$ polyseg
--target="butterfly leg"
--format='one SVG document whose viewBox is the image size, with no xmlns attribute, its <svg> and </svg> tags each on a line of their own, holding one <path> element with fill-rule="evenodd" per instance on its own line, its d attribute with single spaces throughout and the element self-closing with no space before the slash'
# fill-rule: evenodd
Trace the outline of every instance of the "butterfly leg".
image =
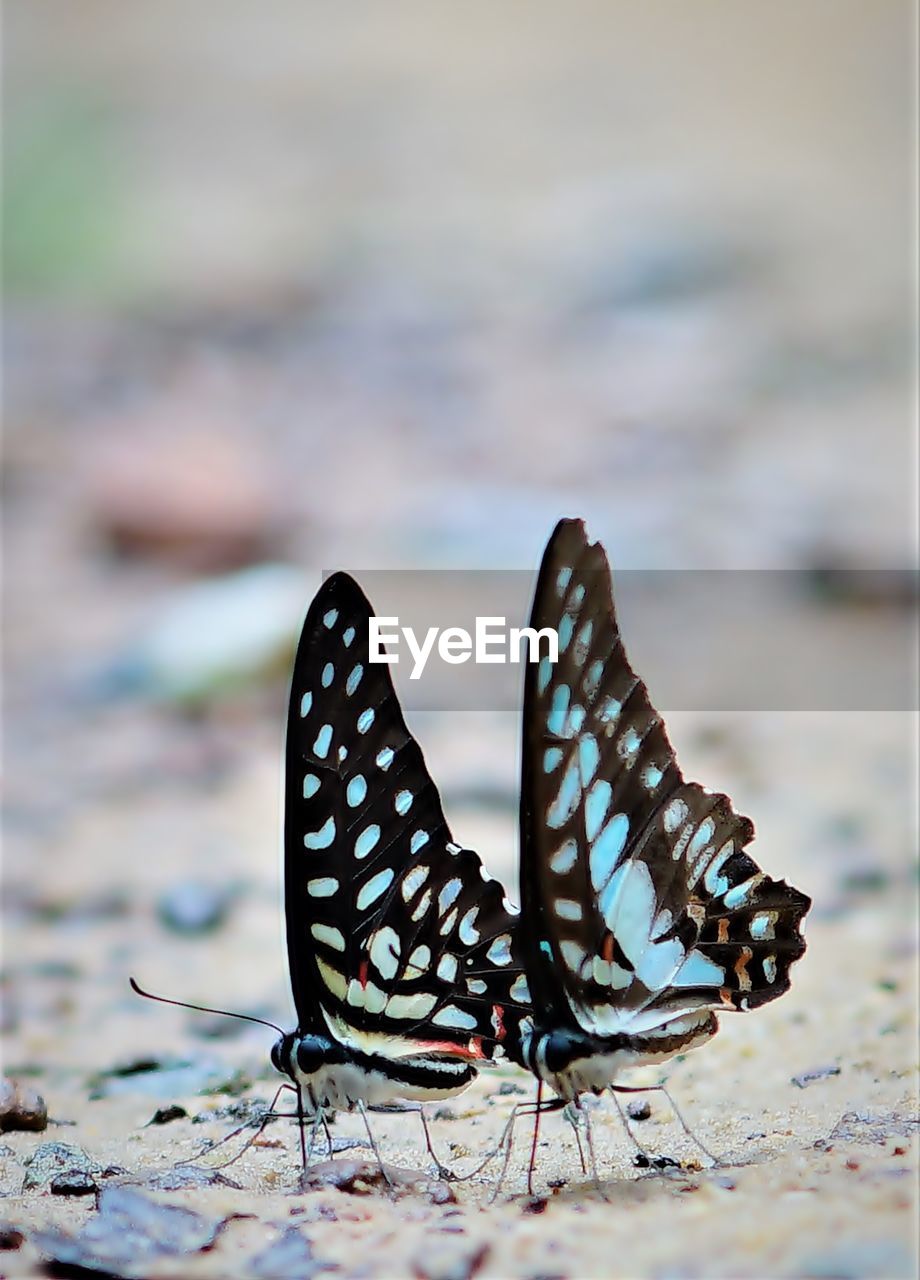
<svg viewBox="0 0 920 1280">
<path fill-rule="evenodd" d="M 310 1131 L 310 1137 L 306 1153 L 306 1162 L 304 1166 L 304 1176 L 312 1163 L 318 1131 L 321 1124 L 325 1127 L 326 1135 L 328 1140 L 328 1129 L 322 1107 L 317 1106 L 313 1116 L 313 1120 Z"/>
<path fill-rule="evenodd" d="M 543 1082 L 540 1078 L 537 1083 L 537 1088 L 534 1109 L 534 1123 L 527 1177 L 527 1187 L 528 1195 L 533 1195 L 532 1180 L 536 1156 L 542 1101 Z"/>
<path fill-rule="evenodd" d="M 324 1111 L 322 1111 L 322 1121 L 321 1121 L 327 1145 L 327 1158 L 330 1159 L 334 1157 L 334 1146 L 329 1124 Z"/>
<path fill-rule="evenodd" d="M 589 1154 L 592 1178 L 596 1189 L 604 1200 L 608 1199 L 599 1177 L 594 1144 L 590 1112 L 585 1108 L 578 1107 L 584 1116 L 586 1141 Z"/>
<path fill-rule="evenodd" d="M 418 1109 L 424 1133 L 427 1151 L 435 1165 L 438 1178 L 445 1181 L 456 1181 L 457 1177 L 452 1170 L 443 1164 L 438 1157 L 434 1149 L 429 1128 L 427 1117 L 421 1104 Z"/>
<path fill-rule="evenodd" d="M 579 1115 L 570 1102 L 564 1109 L 563 1114 L 572 1127 L 576 1142 L 580 1161 L 582 1175 L 587 1175 L 588 1170 L 581 1138 Z"/>
<path fill-rule="evenodd" d="M 665 1085 L 661 1084 L 655 1088 L 661 1091 L 667 1099 L 674 1115 L 684 1132 L 701 1152 L 710 1160 L 713 1167 L 717 1167 L 721 1163 L 719 1157 L 712 1153 L 690 1128 L 676 1102 Z"/>
<path fill-rule="evenodd" d="M 225 1161 L 208 1167 L 215 1170 L 223 1169 L 238 1160 L 258 1138 L 270 1122 L 274 1119 L 292 1117 L 290 1112 L 276 1112 L 274 1108 L 283 1089 L 293 1090 L 294 1086 L 282 1083 L 278 1088 L 271 1102 L 265 1112 L 258 1118 L 258 1125 L 252 1136 L 248 1139 L 237 1153 Z M 255 1119 L 250 1119 L 237 1127 L 220 1139 L 202 1150 L 198 1154 L 176 1162 L 176 1167 L 195 1163 L 205 1156 L 209 1156 L 255 1123 Z"/>
<path fill-rule="evenodd" d="M 611 1085 L 610 1089 L 614 1097 L 626 1130 L 641 1156 L 650 1164 L 654 1165 L 661 1157 L 650 1157 L 636 1139 L 615 1095 L 621 1093 L 661 1092 L 666 1097 L 674 1115 L 684 1132 L 696 1146 L 714 1166 L 718 1166 L 720 1162 L 718 1157 L 712 1153 L 694 1133 L 688 1125 L 674 1099 L 664 1084 L 640 1086 Z"/>
<path fill-rule="evenodd" d="M 359 1100 L 357 1106 L 362 1117 L 371 1147 L 383 1177 L 390 1191 L 391 1195 L 395 1195 L 395 1186 L 384 1164 L 370 1126 L 367 1113 L 367 1109 L 363 1101 Z"/>
<path fill-rule="evenodd" d="M 515 1122 L 519 1116 L 533 1114 L 534 1103 L 525 1102 L 514 1105 L 497 1147 L 478 1168 L 482 1168 L 504 1148 L 505 1155 L 496 1185 L 488 1203 L 494 1203 L 498 1195 L 508 1170 L 513 1146 L 513 1130 Z M 565 1105 L 565 1099 L 557 1097 L 539 1104 L 540 1112 L 550 1112 L 562 1109 Z"/>
<path fill-rule="evenodd" d="M 626 1135 L 634 1146 L 638 1156 L 642 1157 L 642 1163 L 649 1166 L 652 1164 L 652 1159 L 636 1137 L 629 1123 L 628 1117 L 617 1097 L 617 1091 L 611 1086 L 611 1093 Z"/>
</svg>

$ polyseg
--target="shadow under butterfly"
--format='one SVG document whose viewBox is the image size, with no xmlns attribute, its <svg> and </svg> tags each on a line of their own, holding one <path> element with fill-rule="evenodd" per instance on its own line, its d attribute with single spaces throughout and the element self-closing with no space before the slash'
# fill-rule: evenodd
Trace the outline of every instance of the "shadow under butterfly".
<svg viewBox="0 0 920 1280">
<path fill-rule="evenodd" d="M 307 1170 L 318 1128 L 331 1110 L 358 1110 L 363 1116 L 372 1148 L 386 1174 L 365 1113 L 404 1100 L 418 1103 L 450 1097 L 466 1087 L 530 1010 L 528 987 L 516 951 L 515 914 L 499 882 L 489 876 L 477 854 L 454 843 L 420 748 L 407 729 L 386 664 L 369 662 L 369 602 L 351 576 L 337 572 L 322 585 L 309 609 L 296 654 L 289 704 L 285 749 L 284 882 L 287 952 L 298 1027 L 275 1042 L 270 1059 L 296 1092 L 303 1166 Z M 422 1111 L 427 1147 L 441 1174 L 448 1173 L 435 1157 Z"/>
<path fill-rule="evenodd" d="M 517 1023 L 505 1051 L 538 1080 L 528 1185 L 531 1191 L 540 1110 L 576 1107 L 581 1094 L 638 1090 L 617 1083 L 622 1070 L 661 1062 L 709 1040 L 718 1030 L 717 1011 L 748 1011 L 773 1000 L 789 989 L 791 964 L 806 950 L 800 927 L 811 900 L 792 886 L 766 876 L 744 850 L 755 834 L 750 820 L 735 813 L 728 798 L 684 779 L 660 717 L 626 658 L 615 615 L 609 566 L 602 546 L 588 542 L 582 521 L 562 519 L 549 540 L 539 574 L 529 625 L 558 630 L 559 660 L 526 664 L 520 812 L 520 916 L 517 935 L 534 1012 Z M 543 1085 L 555 1090 L 557 1098 L 542 1103 Z M 505 1134 L 507 1167 L 514 1113 Z"/>
</svg>

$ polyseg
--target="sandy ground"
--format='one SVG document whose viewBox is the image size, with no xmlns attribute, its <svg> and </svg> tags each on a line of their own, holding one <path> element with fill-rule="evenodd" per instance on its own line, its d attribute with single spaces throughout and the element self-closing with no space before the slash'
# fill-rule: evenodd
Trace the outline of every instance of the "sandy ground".
<svg viewBox="0 0 920 1280">
<path fill-rule="evenodd" d="M 303 1240 L 320 1263 L 353 1277 L 913 1277 L 918 1264 L 916 700 L 897 640 L 913 622 L 902 597 L 865 598 L 858 570 L 913 563 L 916 498 L 910 322 L 910 5 L 812 4 L 757 12 L 722 5 L 718 22 L 661 5 L 540 8 L 524 37 L 510 7 L 401 28 L 382 17 L 315 19 L 307 39 L 285 39 L 295 7 L 276 0 L 278 26 L 256 26 L 237 5 L 192 31 L 183 5 L 134 10 L 102 0 L 72 12 L 30 1 L 9 6 L 10 301 L 5 336 L 3 1069 L 44 1094 L 52 1121 L 45 1132 L 0 1135 L 0 1226 L 11 1228 L 0 1276 L 37 1273 L 42 1230 L 98 1223 L 94 1200 L 22 1188 L 31 1154 L 50 1140 L 80 1147 L 103 1189 L 129 1177 L 152 1199 L 196 1211 L 214 1246 L 120 1270 L 148 1276 L 307 1275 Z M 786 997 L 751 1017 L 725 1017 L 718 1038 L 667 1071 L 673 1097 L 720 1165 L 705 1169 L 657 1092 L 634 1134 L 649 1151 L 683 1163 L 662 1172 L 640 1170 L 609 1098 L 591 1112 L 604 1194 L 581 1172 L 571 1129 L 555 1115 L 541 1127 L 534 1200 L 525 1193 L 527 1125 L 495 1203 L 496 1164 L 446 1190 L 427 1180 L 391 1199 L 378 1184 L 300 1191 L 296 1129 L 280 1121 L 224 1171 L 235 1183 L 156 1191 L 150 1184 L 237 1127 L 227 1108 L 274 1094 L 269 1031 L 144 1003 L 128 990 L 129 974 L 159 992 L 290 1023 L 278 881 L 279 758 L 291 621 L 264 610 L 275 636 L 253 660 L 245 606 L 222 628 L 230 670 L 194 672 L 194 705 L 137 666 L 188 587 L 243 560 L 281 561 L 303 574 L 302 609 L 323 568 L 533 569 L 559 515 L 586 515 L 618 568 L 789 569 L 782 622 L 708 644 L 660 599 L 630 648 L 640 672 L 701 666 L 719 684 L 809 653 L 845 692 L 835 705 L 807 696 L 665 712 L 685 773 L 729 794 L 757 823 L 756 858 L 813 896 L 806 952 Z M 411 713 L 456 836 L 513 885 L 518 724 L 513 710 Z M 528 1079 L 501 1067 L 431 1114 L 435 1148 L 461 1172 L 490 1151 Z M 387 1162 L 426 1169 L 416 1121 L 383 1116 L 374 1125 Z M 193 882 L 212 919 L 182 932 L 169 919 Z M 186 622 L 169 669 L 187 677 L 201 634 Z M 808 572 L 827 563 L 856 573 L 831 599 Z M 150 1127 L 155 1109 L 174 1104 L 189 1115 Z M 333 1136 L 361 1138 L 360 1121 L 344 1116 Z M 167 539 L 193 511 L 204 525 Z M 97 1078 L 144 1061 L 160 1068 Z"/>
<path fill-rule="evenodd" d="M 684 1162 L 684 1169 L 657 1173 L 632 1168 L 634 1152 L 608 1099 L 591 1112 L 604 1198 L 580 1172 L 571 1131 L 559 1116 L 543 1121 L 533 1201 L 525 1194 L 526 1123 L 502 1192 L 491 1205 L 497 1162 L 472 1181 L 452 1186 L 457 1203 L 433 1204 L 430 1185 L 390 1198 L 378 1187 L 300 1192 L 294 1126 L 280 1121 L 224 1171 L 240 1186 L 151 1193 L 219 1220 L 237 1213 L 212 1250 L 161 1264 L 155 1275 L 248 1275 L 250 1261 L 291 1223 L 303 1228 L 317 1255 L 350 1275 L 515 1276 L 688 1275 L 908 1276 L 916 1249 L 916 907 L 891 801 L 905 784 L 891 765 L 909 753 L 904 717 L 797 717 L 725 726 L 721 743 L 692 751 L 704 776 L 732 774 L 725 757 L 747 754 L 768 779 L 760 807 L 775 813 L 761 857 L 814 894 L 817 904 L 808 928 L 809 947 L 788 997 L 750 1017 L 725 1018 L 718 1039 L 668 1071 L 672 1091 L 693 1130 L 719 1157 L 718 1168 L 699 1170 L 699 1154 L 676 1126 L 661 1095 L 650 1093 L 651 1117 L 632 1126 L 646 1150 Z M 267 753 L 207 797 L 185 801 L 191 826 L 232 833 L 237 852 L 226 871 L 247 881 L 228 924 L 211 936 L 176 939 L 153 915 L 155 897 L 188 870 L 189 852 L 180 839 L 160 843 L 155 830 L 176 795 L 114 797 L 68 833 L 65 873 L 52 886 L 39 874 L 45 912 L 53 902 L 65 916 L 52 928 L 21 908 L 8 918 L 4 942 L 13 1005 L 5 1060 L 44 1093 L 56 1124 L 43 1134 L 8 1133 L 3 1146 L 4 1218 L 24 1230 L 28 1242 L 3 1260 L 8 1275 L 31 1275 L 38 1261 L 29 1230 L 54 1224 L 73 1230 L 92 1213 L 93 1200 L 20 1192 L 26 1158 L 45 1140 L 77 1143 L 102 1167 L 120 1166 L 142 1185 L 236 1128 L 229 1118 L 146 1127 L 156 1107 L 176 1103 L 196 1117 L 233 1101 L 228 1094 L 205 1099 L 153 1074 L 119 1079 L 124 1095 L 88 1102 L 93 1072 L 142 1059 L 216 1060 L 218 1080 L 243 1072 L 243 1094 L 270 1101 L 274 1086 L 265 1033 L 228 1023 L 215 1041 L 215 1021 L 142 1003 L 126 990 L 129 971 L 157 990 L 282 1017 L 280 927 L 271 855 L 253 856 L 273 821 L 276 761 Z M 460 1172 L 493 1147 L 526 1078 L 508 1066 L 490 1072 L 431 1119 L 436 1150 Z M 826 794 L 804 842 L 787 771 L 812 751 L 824 762 Z M 424 1170 L 420 1133 L 411 1118 L 375 1117 L 375 1133 L 389 1163 Z M 507 848 L 513 819 L 459 807 L 453 822 L 486 850 Z M 854 804 L 840 744 L 881 781 L 872 803 Z M 843 812 L 855 826 L 881 832 L 871 876 L 840 830 Z M 445 793 L 464 768 L 453 731 Z M 340 1117 L 334 1137 L 362 1136 L 357 1117 Z M 109 898 L 108 918 L 80 918 L 89 903 Z M 507 748 L 500 725 L 492 726 L 496 754 Z M 792 1080 L 812 1072 L 819 1076 L 803 1088 Z M 482 748 L 483 733 L 462 736 Z"/>
</svg>

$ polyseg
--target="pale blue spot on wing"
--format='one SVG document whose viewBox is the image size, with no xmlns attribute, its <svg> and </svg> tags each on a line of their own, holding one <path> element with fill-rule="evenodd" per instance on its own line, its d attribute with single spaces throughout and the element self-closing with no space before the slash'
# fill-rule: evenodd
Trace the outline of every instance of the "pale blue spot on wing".
<svg viewBox="0 0 920 1280">
<path fill-rule="evenodd" d="M 571 706 L 565 730 L 565 737 L 574 737 L 578 735 L 584 723 L 586 716 L 585 708 L 579 704 Z"/>
<path fill-rule="evenodd" d="M 395 799 L 394 806 L 396 811 L 399 816 L 405 816 L 411 807 L 413 802 L 413 793 L 405 789 L 398 792 Z"/>
<path fill-rule="evenodd" d="M 611 724 L 615 723 L 621 713 L 622 707 L 621 702 L 612 696 L 608 696 L 605 700 L 598 714 L 600 721 L 605 724 Z"/>
<path fill-rule="evenodd" d="M 701 851 L 704 847 L 711 839 L 715 829 L 715 825 L 712 818 L 707 818 L 699 827 L 693 836 L 689 846 L 688 856 L 692 857 Z"/>
<path fill-rule="evenodd" d="M 579 754 L 582 784 L 585 788 L 589 785 L 597 770 L 600 760 L 600 752 L 596 740 L 593 736 L 584 736 L 579 743 Z"/>
<path fill-rule="evenodd" d="M 371 708 L 367 708 L 358 718 L 356 727 L 359 733 L 363 734 L 369 730 L 373 723 L 375 718 L 375 711 Z"/>
<path fill-rule="evenodd" d="M 551 870 L 558 874 L 564 874 L 571 870 L 575 864 L 577 856 L 577 844 L 573 838 L 567 838 L 563 843 L 551 856 L 549 865 Z"/>
<path fill-rule="evenodd" d="M 394 878 L 394 870 L 388 867 L 383 869 L 366 882 L 357 895 L 356 904 L 358 911 L 364 910 L 375 902 L 386 890 Z"/>
<path fill-rule="evenodd" d="M 605 916 L 605 921 L 625 954 L 635 965 L 649 940 L 655 908 L 655 891 L 649 870 L 645 863 L 638 861 L 625 864 L 626 873 L 621 883 L 614 910 Z"/>
<path fill-rule="evenodd" d="M 338 609 L 332 609 L 323 615 L 323 622 L 327 629 L 331 629 L 334 625 L 338 617 Z"/>
<path fill-rule="evenodd" d="M 556 587 L 559 598 L 562 599 L 564 596 L 572 575 L 572 568 L 567 566 L 559 570 L 556 580 Z"/>
<path fill-rule="evenodd" d="M 586 659 L 590 646 L 593 633 L 593 622 L 589 619 L 581 629 L 576 638 L 573 654 L 574 659 L 578 665 L 583 664 Z"/>
<path fill-rule="evenodd" d="M 712 896 L 718 896 L 728 891 L 729 885 L 728 878 L 720 874 L 723 865 L 733 851 L 733 842 L 729 841 L 719 851 L 712 860 L 704 873 L 703 882 L 705 888 Z"/>
<path fill-rule="evenodd" d="M 545 750 L 544 756 L 543 769 L 546 774 L 552 773 L 558 766 L 562 759 L 563 753 L 561 748 L 557 747 L 551 747 Z"/>
<path fill-rule="evenodd" d="M 671 981 L 671 985 L 678 987 L 713 986 L 721 986 L 725 977 L 725 972 L 723 968 L 698 951 L 692 951 L 681 965 Z"/>
<path fill-rule="evenodd" d="M 612 788 L 610 783 L 602 779 L 595 782 L 591 787 L 586 799 L 585 810 L 585 821 L 586 835 L 589 842 L 593 842 L 605 820 L 612 799 Z"/>
<path fill-rule="evenodd" d="M 566 770 L 557 796 L 550 805 L 546 817 L 547 825 L 554 829 L 559 829 L 570 819 L 576 808 L 581 796 L 581 785 L 577 758 L 571 762 Z"/>
<path fill-rule="evenodd" d="M 730 889 L 725 895 L 723 900 L 725 908 L 730 910 L 745 904 L 756 887 L 763 877 L 759 874 L 749 880 Z"/>
<path fill-rule="evenodd" d="M 335 839 L 335 822 L 334 817 L 330 816 L 318 832 L 309 832 L 304 835 L 304 846 L 309 849 L 324 849 L 329 847 Z"/>
<path fill-rule="evenodd" d="M 547 718 L 547 730 L 551 733 L 561 737 L 568 707 L 570 696 L 570 690 L 567 684 L 560 684 L 554 689 L 550 713 Z"/>
<path fill-rule="evenodd" d="M 612 875 L 599 895 L 597 904 L 598 912 L 607 923 L 614 918 L 619 892 L 631 864 L 627 863 L 622 864 Z"/>
<path fill-rule="evenodd" d="M 345 646 L 349 647 L 353 641 L 355 636 L 355 629 L 353 626 L 349 626 L 345 631 L 342 638 Z"/>
<path fill-rule="evenodd" d="M 311 691 L 303 694 L 301 701 L 300 712 L 301 717 L 306 717 L 311 710 L 313 699 Z"/>
<path fill-rule="evenodd" d="M 486 959 L 497 966 L 506 966 L 511 963 L 511 939 L 509 934 L 501 934 L 493 941 L 486 954 Z"/>
<path fill-rule="evenodd" d="M 316 756 L 321 759 L 325 759 L 328 753 L 331 742 L 332 734 L 332 726 L 327 723 L 322 726 L 318 733 L 315 741 L 313 745 L 313 751 Z"/>
<path fill-rule="evenodd" d="M 653 791 L 658 785 L 662 779 L 663 773 L 661 769 L 653 765 L 649 765 L 643 770 L 642 777 L 644 784 L 649 791 Z"/>
<path fill-rule="evenodd" d="M 362 859 L 369 855 L 379 841 L 381 830 L 379 824 L 371 824 L 360 834 L 355 843 L 355 855 L 357 859 Z"/>
<path fill-rule="evenodd" d="M 451 878 L 442 888 L 438 897 L 438 914 L 442 915 L 451 907 L 458 897 L 463 887 L 462 881 L 458 878 Z"/>
<path fill-rule="evenodd" d="M 776 913 L 769 912 L 756 915 L 750 923 L 750 936 L 756 940 L 773 940 L 775 936 Z"/>
<path fill-rule="evenodd" d="M 550 681 L 552 673 L 552 664 L 548 656 L 545 656 L 539 661 L 537 682 L 538 692 L 541 696 L 544 693 Z"/>
<path fill-rule="evenodd" d="M 574 628 L 574 620 L 570 614 L 564 614 L 558 628 L 559 653 L 564 652 L 567 648 L 571 640 Z"/>
<path fill-rule="evenodd" d="M 323 688 L 329 688 L 333 681 L 335 672 L 333 663 L 327 662 L 324 667 L 322 672 L 321 681 Z"/>
<path fill-rule="evenodd" d="M 363 665 L 359 663 L 352 670 L 349 674 L 346 681 L 346 693 L 349 697 L 354 694 L 363 676 Z"/>
<path fill-rule="evenodd" d="M 605 884 L 613 872 L 625 846 L 629 830 L 629 819 L 624 813 L 618 813 L 611 818 L 593 844 L 589 854 L 589 864 L 593 886 L 596 892 Z"/>
<path fill-rule="evenodd" d="M 429 836 L 427 832 L 422 830 L 417 830 L 413 835 L 410 842 L 410 853 L 415 854 L 429 842 Z"/>
<path fill-rule="evenodd" d="M 303 799 L 310 799 L 320 790 L 320 780 L 318 776 L 308 772 L 304 777 L 303 784 Z"/>
<path fill-rule="evenodd" d="M 539 950 L 551 960 L 553 959 L 553 952 L 550 943 L 545 939 L 540 941 Z"/>
<path fill-rule="evenodd" d="M 515 980 L 510 989 L 509 994 L 513 1000 L 526 1004 L 530 1004 L 531 998 L 528 984 L 525 976 L 521 974 Z"/>
<path fill-rule="evenodd" d="M 583 688 L 587 697 L 592 698 L 595 694 L 602 678 L 604 669 L 604 662 L 600 659 L 596 659 L 589 666 L 583 681 Z"/>
<path fill-rule="evenodd" d="M 346 797 L 348 805 L 353 808 L 361 804 L 365 798 L 367 793 L 367 785 L 363 775 L 358 774 L 349 781 L 346 790 Z"/>
<path fill-rule="evenodd" d="M 376 758 L 376 763 L 381 770 L 387 771 L 394 758 L 394 753 L 393 749 L 389 747 L 384 747 L 378 754 Z"/>
<path fill-rule="evenodd" d="M 678 939 L 674 938 L 658 943 L 648 943 L 635 965 L 636 977 L 651 991 L 659 991 L 671 983 L 677 969 L 684 957 L 684 948 Z"/>
<path fill-rule="evenodd" d="M 622 736 L 618 744 L 618 752 L 624 760 L 629 758 L 637 753 L 641 744 L 641 740 L 634 727 L 629 727 Z"/>
</svg>

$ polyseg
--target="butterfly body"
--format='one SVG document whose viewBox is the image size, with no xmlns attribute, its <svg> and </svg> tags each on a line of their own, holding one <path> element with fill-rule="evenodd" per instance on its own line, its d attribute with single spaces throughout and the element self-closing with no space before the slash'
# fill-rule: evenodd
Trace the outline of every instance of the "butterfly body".
<svg viewBox="0 0 920 1280">
<path fill-rule="evenodd" d="M 568 1102 L 574 1100 L 582 1093 L 599 1094 L 618 1081 L 623 1073 L 635 1068 L 661 1063 L 708 1040 L 718 1029 L 717 1017 L 705 1010 L 665 1022 L 653 1032 L 633 1036 L 622 1034 L 606 1037 L 554 1028 L 543 1030 L 538 1027 L 526 1028 L 519 1041 L 521 1064 Z"/>
<path fill-rule="evenodd" d="M 735 812 L 728 798 L 684 779 L 661 719 L 626 657 L 615 616 L 607 559 L 600 545 L 588 543 L 581 521 L 562 520 L 549 541 L 538 579 L 529 626 L 558 631 L 559 661 L 529 665 L 525 678 L 521 811 L 521 950 L 533 1005 L 533 1018 L 523 1020 L 509 1054 L 567 1100 L 614 1085 L 627 1068 L 662 1061 L 708 1041 L 718 1030 L 716 1011 L 746 1011 L 774 999 L 789 987 L 789 967 L 806 949 L 799 927 L 811 900 L 795 889 L 764 874 L 745 850 L 755 834 L 749 820 Z"/>
<path fill-rule="evenodd" d="M 420 1042 L 414 1052 L 401 1045 L 402 1056 L 351 1049 L 334 1039 L 311 1034 L 302 1036 L 293 1032 L 277 1042 L 272 1051 L 272 1064 L 300 1087 L 305 1114 L 312 1115 L 318 1110 L 351 1110 L 361 1102 L 369 1106 L 389 1103 L 396 1097 L 420 1102 L 441 1100 L 453 1095 L 474 1079 L 477 1072 L 472 1063 L 457 1057 L 454 1052 Z"/>
</svg>

